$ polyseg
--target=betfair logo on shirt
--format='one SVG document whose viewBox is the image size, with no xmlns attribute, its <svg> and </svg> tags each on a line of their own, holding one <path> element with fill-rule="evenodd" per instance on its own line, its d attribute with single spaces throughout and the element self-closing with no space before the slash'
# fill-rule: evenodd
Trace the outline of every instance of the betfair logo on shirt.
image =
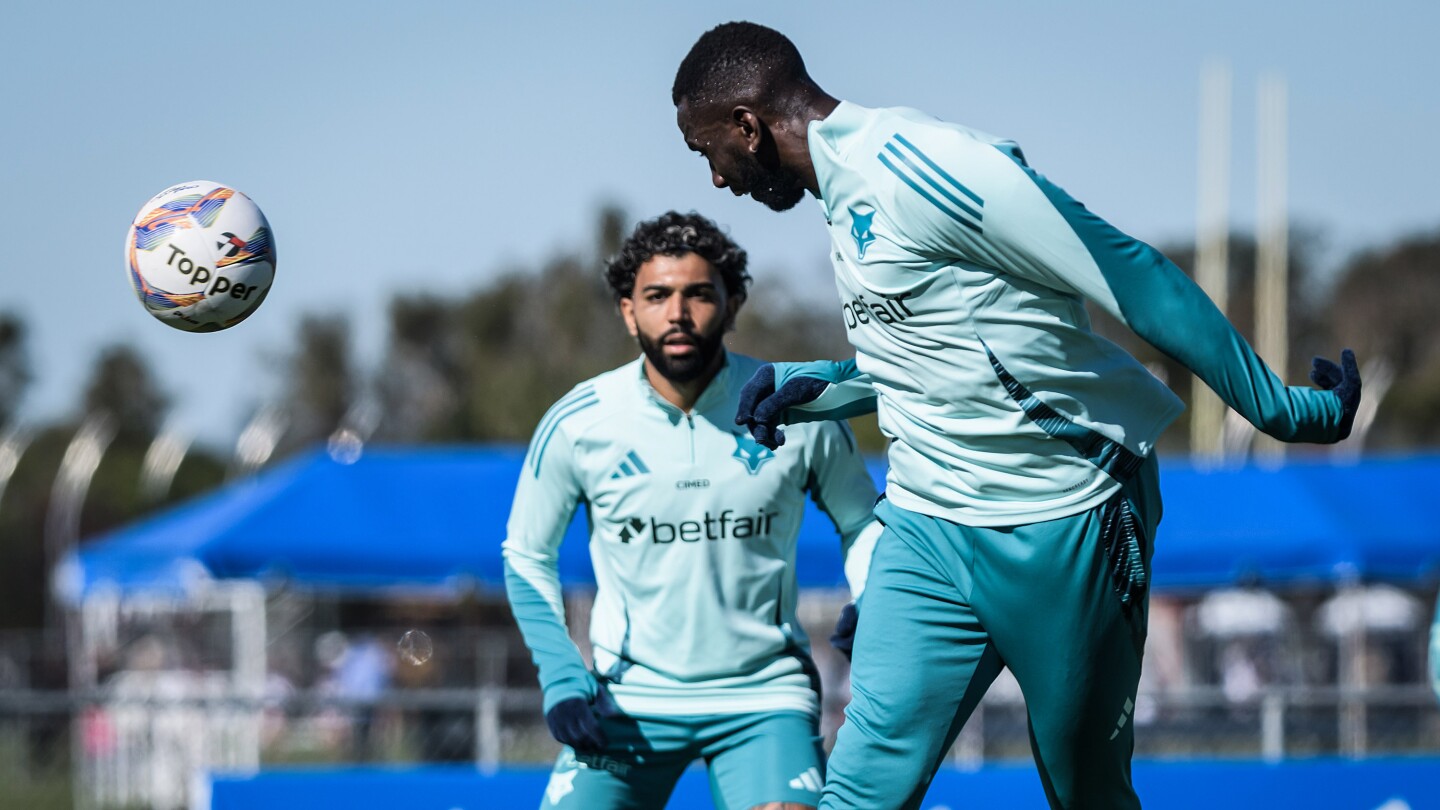
<svg viewBox="0 0 1440 810">
<path fill-rule="evenodd" d="M 621 528 L 618 536 L 622 543 L 629 544 L 633 540 L 639 540 L 648 530 L 651 544 L 690 543 L 764 537 L 771 535 L 774 520 L 781 512 L 761 509 L 752 514 L 736 515 L 734 510 L 725 509 L 715 516 L 707 510 L 701 519 L 664 522 L 652 517 L 648 520 L 633 518 L 620 520 Z"/>
<path fill-rule="evenodd" d="M 916 314 L 904 303 L 911 296 L 907 293 L 896 296 L 881 296 L 879 300 L 867 300 L 863 294 L 841 304 L 847 331 L 876 321 L 886 324 L 902 323 Z"/>
</svg>

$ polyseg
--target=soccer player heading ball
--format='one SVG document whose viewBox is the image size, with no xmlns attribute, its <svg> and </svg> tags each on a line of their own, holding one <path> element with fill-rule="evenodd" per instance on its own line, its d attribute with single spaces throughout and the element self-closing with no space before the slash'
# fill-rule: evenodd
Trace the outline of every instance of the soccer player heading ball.
<svg viewBox="0 0 1440 810">
<path fill-rule="evenodd" d="M 779 446 L 796 424 L 878 410 L 880 428 L 891 440 L 886 498 L 875 512 L 886 528 L 876 548 L 854 640 L 853 697 L 830 761 L 821 808 L 917 808 L 942 757 L 1001 667 L 1010 667 L 1027 699 L 1034 757 L 1052 807 L 1139 807 L 1130 779 L 1134 703 L 1146 631 L 1150 559 L 1161 508 L 1153 443 L 1183 408 L 1180 401 L 1126 352 L 1092 332 L 1082 301 L 1089 298 L 1205 381 L 1226 403 L 1267 434 L 1288 442 L 1336 442 L 1348 436 L 1361 393 L 1354 354 L 1343 351 L 1340 365 L 1317 358 L 1311 377 L 1324 390 L 1284 385 L 1194 283 L 1160 253 L 1109 225 L 1030 167 L 1018 145 L 905 108 L 869 109 L 831 97 L 811 79 L 795 46 L 780 33 L 751 23 L 729 23 L 703 34 L 680 65 L 671 94 L 685 142 L 709 161 L 712 183 L 782 211 L 813 194 L 830 230 L 841 313 L 857 357 L 851 362 L 778 363 L 761 368 L 749 384 L 737 418 L 765 446 Z"/>
<path fill-rule="evenodd" d="M 872 518 L 876 492 L 846 424 L 826 421 L 797 428 L 783 452 L 762 446 L 733 421 L 742 388 L 762 363 L 724 350 L 723 341 L 747 295 L 746 254 L 701 215 L 670 213 L 640 224 L 607 268 L 607 277 L 624 322 L 642 350 L 641 358 L 578 385 L 551 408 L 536 429 L 515 496 L 504 546 L 507 589 L 513 611 L 539 671 L 548 726 L 565 748 L 556 764 L 542 807 L 593 809 L 662 808 L 684 769 L 697 758 L 707 761 L 714 793 L 727 809 L 814 807 L 825 771 L 818 730 L 819 686 L 806 635 L 796 619 L 795 547 L 807 496 L 815 499 L 837 524 L 852 592 L 859 595 L 879 528 Z M 590 623 L 595 666 L 591 672 L 566 632 L 556 551 L 578 505 L 588 508 L 597 591 Z"/>
</svg>

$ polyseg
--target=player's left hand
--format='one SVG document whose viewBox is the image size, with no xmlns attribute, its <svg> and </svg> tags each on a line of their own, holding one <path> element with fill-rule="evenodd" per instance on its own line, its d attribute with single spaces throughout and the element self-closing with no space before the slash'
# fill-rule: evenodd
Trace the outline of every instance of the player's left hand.
<svg viewBox="0 0 1440 810">
<path fill-rule="evenodd" d="M 830 636 L 830 642 L 833 648 L 842 653 L 848 661 L 852 659 L 852 654 L 854 638 L 858 624 L 858 608 L 854 602 L 850 602 L 843 607 L 836 625 L 834 633 Z"/>
<path fill-rule="evenodd" d="M 554 739 L 580 753 L 597 753 L 603 751 L 608 742 L 607 737 L 589 700 L 577 697 L 560 701 L 547 712 L 546 717 L 547 725 Z"/>
<path fill-rule="evenodd" d="M 758 368 L 741 391 L 735 423 L 747 426 L 753 438 L 762 445 L 774 451 L 785 443 L 784 433 L 781 429 L 788 409 L 814 400 L 822 394 L 829 383 L 815 377 L 799 376 L 790 379 L 777 391 L 775 387 L 775 369 L 773 364 L 767 363 Z"/>
<path fill-rule="evenodd" d="M 1361 398 L 1361 380 L 1355 355 L 1351 349 L 1344 349 L 1341 354 L 1341 361 L 1339 365 L 1325 358 L 1314 357 L 1310 374 L 1311 380 L 1320 388 L 1334 392 L 1340 400 L 1342 407 L 1342 416 L 1337 441 L 1344 440 L 1350 435 Z"/>
</svg>

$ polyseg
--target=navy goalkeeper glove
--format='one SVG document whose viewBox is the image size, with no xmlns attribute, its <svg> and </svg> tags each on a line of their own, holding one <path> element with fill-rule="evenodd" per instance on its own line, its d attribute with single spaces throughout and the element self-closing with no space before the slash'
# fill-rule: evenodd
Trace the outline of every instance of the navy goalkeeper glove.
<svg viewBox="0 0 1440 810">
<path fill-rule="evenodd" d="M 1339 365 L 1325 358 L 1317 357 L 1313 359 L 1310 375 L 1311 380 L 1322 389 L 1332 391 L 1339 398 L 1342 408 L 1342 415 L 1337 441 L 1344 440 L 1350 435 L 1361 398 L 1361 380 L 1354 352 L 1348 348 L 1341 352 L 1341 361 Z"/>
<path fill-rule="evenodd" d="M 599 753 L 604 749 L 608 740 L 596 714 L 586 699 L 577 697 L 560 701 L 546 713 L 546 721 L 553 738 L 580 753 Z"/>
<path fill-rule="evenodd" d="M 851 660 L 855 633 L 858 625 L 858 608 L 854 602 L 850 602 L 843 607 L 830 640 L 832 647 L 843 654 L 847 661 Z"/>
<path fill-rule="evenodd" d="M 775 387 L 775 369 L 773 364 L 767 363 L 759 367 L 742 389 L 735 421 L 737 425 L 746 425 L 757 443 L 773 450 L 786 443 L 782 429 L 787 409 L 816 400 L 830 383 L 814 377 L 798 376 L 790 379 L 777 391 Z"/>
</svg>

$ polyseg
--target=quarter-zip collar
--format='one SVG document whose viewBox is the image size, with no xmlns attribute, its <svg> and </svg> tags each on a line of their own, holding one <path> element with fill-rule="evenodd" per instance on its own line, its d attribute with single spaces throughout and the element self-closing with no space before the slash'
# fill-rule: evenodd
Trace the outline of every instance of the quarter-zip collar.
<svg viewBox="0 0 1440 810">
<path fill-rule="evenodd" d="M 704 413 L 725 402 L 736 383 L 734 378 L 738 373 L 736 365 L 730 361 L 730 353 L 722 347 L 723 357 L 722 365 L 703 391 L 689 414 L 662 397 L 647 378 L 645 368 L 646 360 L 643 355 L 635 362 L 636 381 L 643 395 L 664 412 L 672 425 L 678 424 L 688 416 Z"/>
</svg>

